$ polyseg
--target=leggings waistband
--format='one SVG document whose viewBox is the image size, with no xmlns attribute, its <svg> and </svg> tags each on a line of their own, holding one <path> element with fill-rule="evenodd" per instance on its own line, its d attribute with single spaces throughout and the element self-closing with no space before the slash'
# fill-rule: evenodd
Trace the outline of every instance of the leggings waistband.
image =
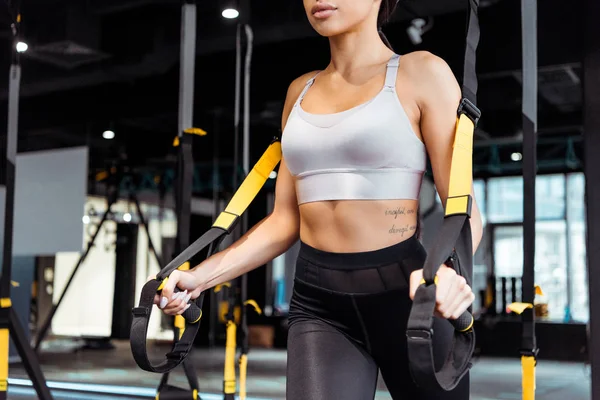
<svg viewBox="0 0 600 400">
<path fill-rule="evenodd" d="M 371 251 L 346 253 L 340 252 L 330 252 L 317 249 L 301 241 L 298 257 L 306 260 L 314 264 L 333 269 L 351 269 L 375 267 L 403 260 L 411 257 L 424 251 L 419 240 L 414 235 L 407 239 L 394 245 Z"/>
</svg>

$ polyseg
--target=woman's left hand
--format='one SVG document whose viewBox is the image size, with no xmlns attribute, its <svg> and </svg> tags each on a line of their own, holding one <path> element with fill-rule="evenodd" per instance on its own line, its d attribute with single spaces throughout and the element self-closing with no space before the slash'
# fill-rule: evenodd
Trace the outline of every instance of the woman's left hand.
<svg viewBox="0 0 600 400">
<path fill-rule="evenodd" d="M 435 312 L 436 316 L 448 319 L 458 319 L 470 306 L 473 302 L 475 298 L 471 288 L 466 282 L 465 278 L 457 274 L 455 270 L 444 265 L 439 268 L 437 275 L 438 279 L 436 294 L 436 307 Z M 413 301 L 417 289 L 420 285 L 423 278 L 423 269 L 412 271 L 410 278 L 410 297 Z"/>
</svg>

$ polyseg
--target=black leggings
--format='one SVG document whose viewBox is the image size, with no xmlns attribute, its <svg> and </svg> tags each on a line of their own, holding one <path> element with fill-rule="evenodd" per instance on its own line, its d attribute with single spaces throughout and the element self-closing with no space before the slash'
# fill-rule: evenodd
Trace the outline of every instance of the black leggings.
<svg viewBox="0 0 600 400">
<path fill-rule="evenodd" d="M 408 285 L 410 272 L 422 268 L 427 253 L 415 236 L 401 243 L 375 251 L 356 253 L 328 253 L 302 243 L 297 262 L 294 289 L 290 305 L 288 347 L 287 386 L 286 400 L 372 400 L 375 395 L 379 369 L 393 400 L 469 400 L 469 375 L 451 392 L 424 390 L 414 385 L 408 366 L 405 331 L 411 304 Z M 447 320 L 436 319 L 435 331 L 437 340 L 434 345 L 436 362 L 443 363 L 451 342 L 453 329 Z"/>
</svg>

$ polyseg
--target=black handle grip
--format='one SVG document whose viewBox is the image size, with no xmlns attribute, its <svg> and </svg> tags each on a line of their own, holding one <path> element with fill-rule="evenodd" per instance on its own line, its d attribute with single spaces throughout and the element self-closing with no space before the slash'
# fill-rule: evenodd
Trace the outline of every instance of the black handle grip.
<svg viewBox="0 0 600 400">
<path fill-rule="evenodd" d="M 449 319 L 450 322 L 457 331 L 462 332 L 467 332 L 471 330 L 473 326 L 474 322 L 474 318 L 469 311 L 465 311 L 458 319 Z"/>
<path fill-rule="evenodd" d="M 187 310 L 183 312 L 182 316 L 186 321 L 186 322 L 191 324 L 196 323 L 199 321 L 202 315 L 202 310 L 198 306 L 194 300 L 191 300 L 187 303 L 190 305 Z M 177 287 L 175 287 L 174 293 L 183 292 Z"/>
</svg>

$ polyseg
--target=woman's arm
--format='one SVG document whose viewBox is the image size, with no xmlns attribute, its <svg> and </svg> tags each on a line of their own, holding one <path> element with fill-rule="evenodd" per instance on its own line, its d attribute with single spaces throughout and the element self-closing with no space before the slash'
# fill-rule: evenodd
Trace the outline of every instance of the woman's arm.
<svg viewBox="0 0 600 400">
<path fill-rule="evenodd" d="M 453 145 L 457 120 L 457 110 L 462 97 L 460 88 L 451 70 L 443 60 L 427 52 L 419 52 L 409 59 L 407 68 L 417 90 L 417 102 L 420 112 L 420 129 L 432 167 L 436 189 L 444 206 L 448 196 Z M 475 297 L 465 278 L 458 275 L 456 271 L 442 264 L 437 275 L 439 279 L 436 292 L 436 313 L 446 319 L 455 319 L 461 316 L 473 302 Z M 481 216 L 472 190 L 473 202 L 470 222 L 472 230 L 473 253 L 477 251 L 482 235 L 482 227 Z M 410 279 L 410 297 L 414 298 L 415 293 L 422 279 L 422 270 L 412 272 Z"/>
<path fill-rule="evenodd" d="M 253 227 L 238 240 L 226 249 L 209 258 L 191 270 L 199 281 L 200 291 L 206 290 L 242 275 L 270 261 L 285 252 L 299 239 L 300 218 L 293 178 L 286 165 L 285 159 L 282 159 L 277 176 L 275 191 L 275 202 L 273 212 Z M 310 73 L 297 79 L 289 86 L 283 111 L 281 125 L 283 131 L 294 104 L 301 92 Z"/>
<path fill-rule="evenodd" d="M 420 68 L 415 68 L 415 74 L 418 81 L 419 95 L 418 101 L 421 112 L 421 132 L 432 167 L 436 189 L 444 206 L 448 196 L 451 164 L 453 151 L 453 144 L 457 119 L 457 110 L 462 97 L 460 88 L 451 70 L 445 61 L 429 53 L 424 52 L 419 55 Z M 481 217 L 472 187 L 471 192 L 473 199 L 472 211 L 470 220 L 472 232 L 473 253 L 475 253 L 480 243 L 483 231 Z"/>
<path fill-rule="evenodd" d="M 189 271 L 176 270 L 172 272 L 165 286 L 162 290 L 161 297 L 157 296 L 154 301 L 167 314 L 171 315 L 180 314 L 187 308 L 186 304 L 191 299 L 197 298 L 201 292 L 236 278 L 270 261 L 288 250 L 298 239 L 299 235 L 300 219 L 294 182 L 283 158 L 279 167 L 275 190 L 275 202 L 273 212 L 255 225 L 238 240 L 226 249 L 211 256 Z M 282 131 L 285 126 L 294 104 L 301 92 L 310 74 L 307 74 L 293 81 L 288 90 L 282 117 Z M 176 285 L 183 291 L 181 297 L 173 294 Z"/>
</svg>

